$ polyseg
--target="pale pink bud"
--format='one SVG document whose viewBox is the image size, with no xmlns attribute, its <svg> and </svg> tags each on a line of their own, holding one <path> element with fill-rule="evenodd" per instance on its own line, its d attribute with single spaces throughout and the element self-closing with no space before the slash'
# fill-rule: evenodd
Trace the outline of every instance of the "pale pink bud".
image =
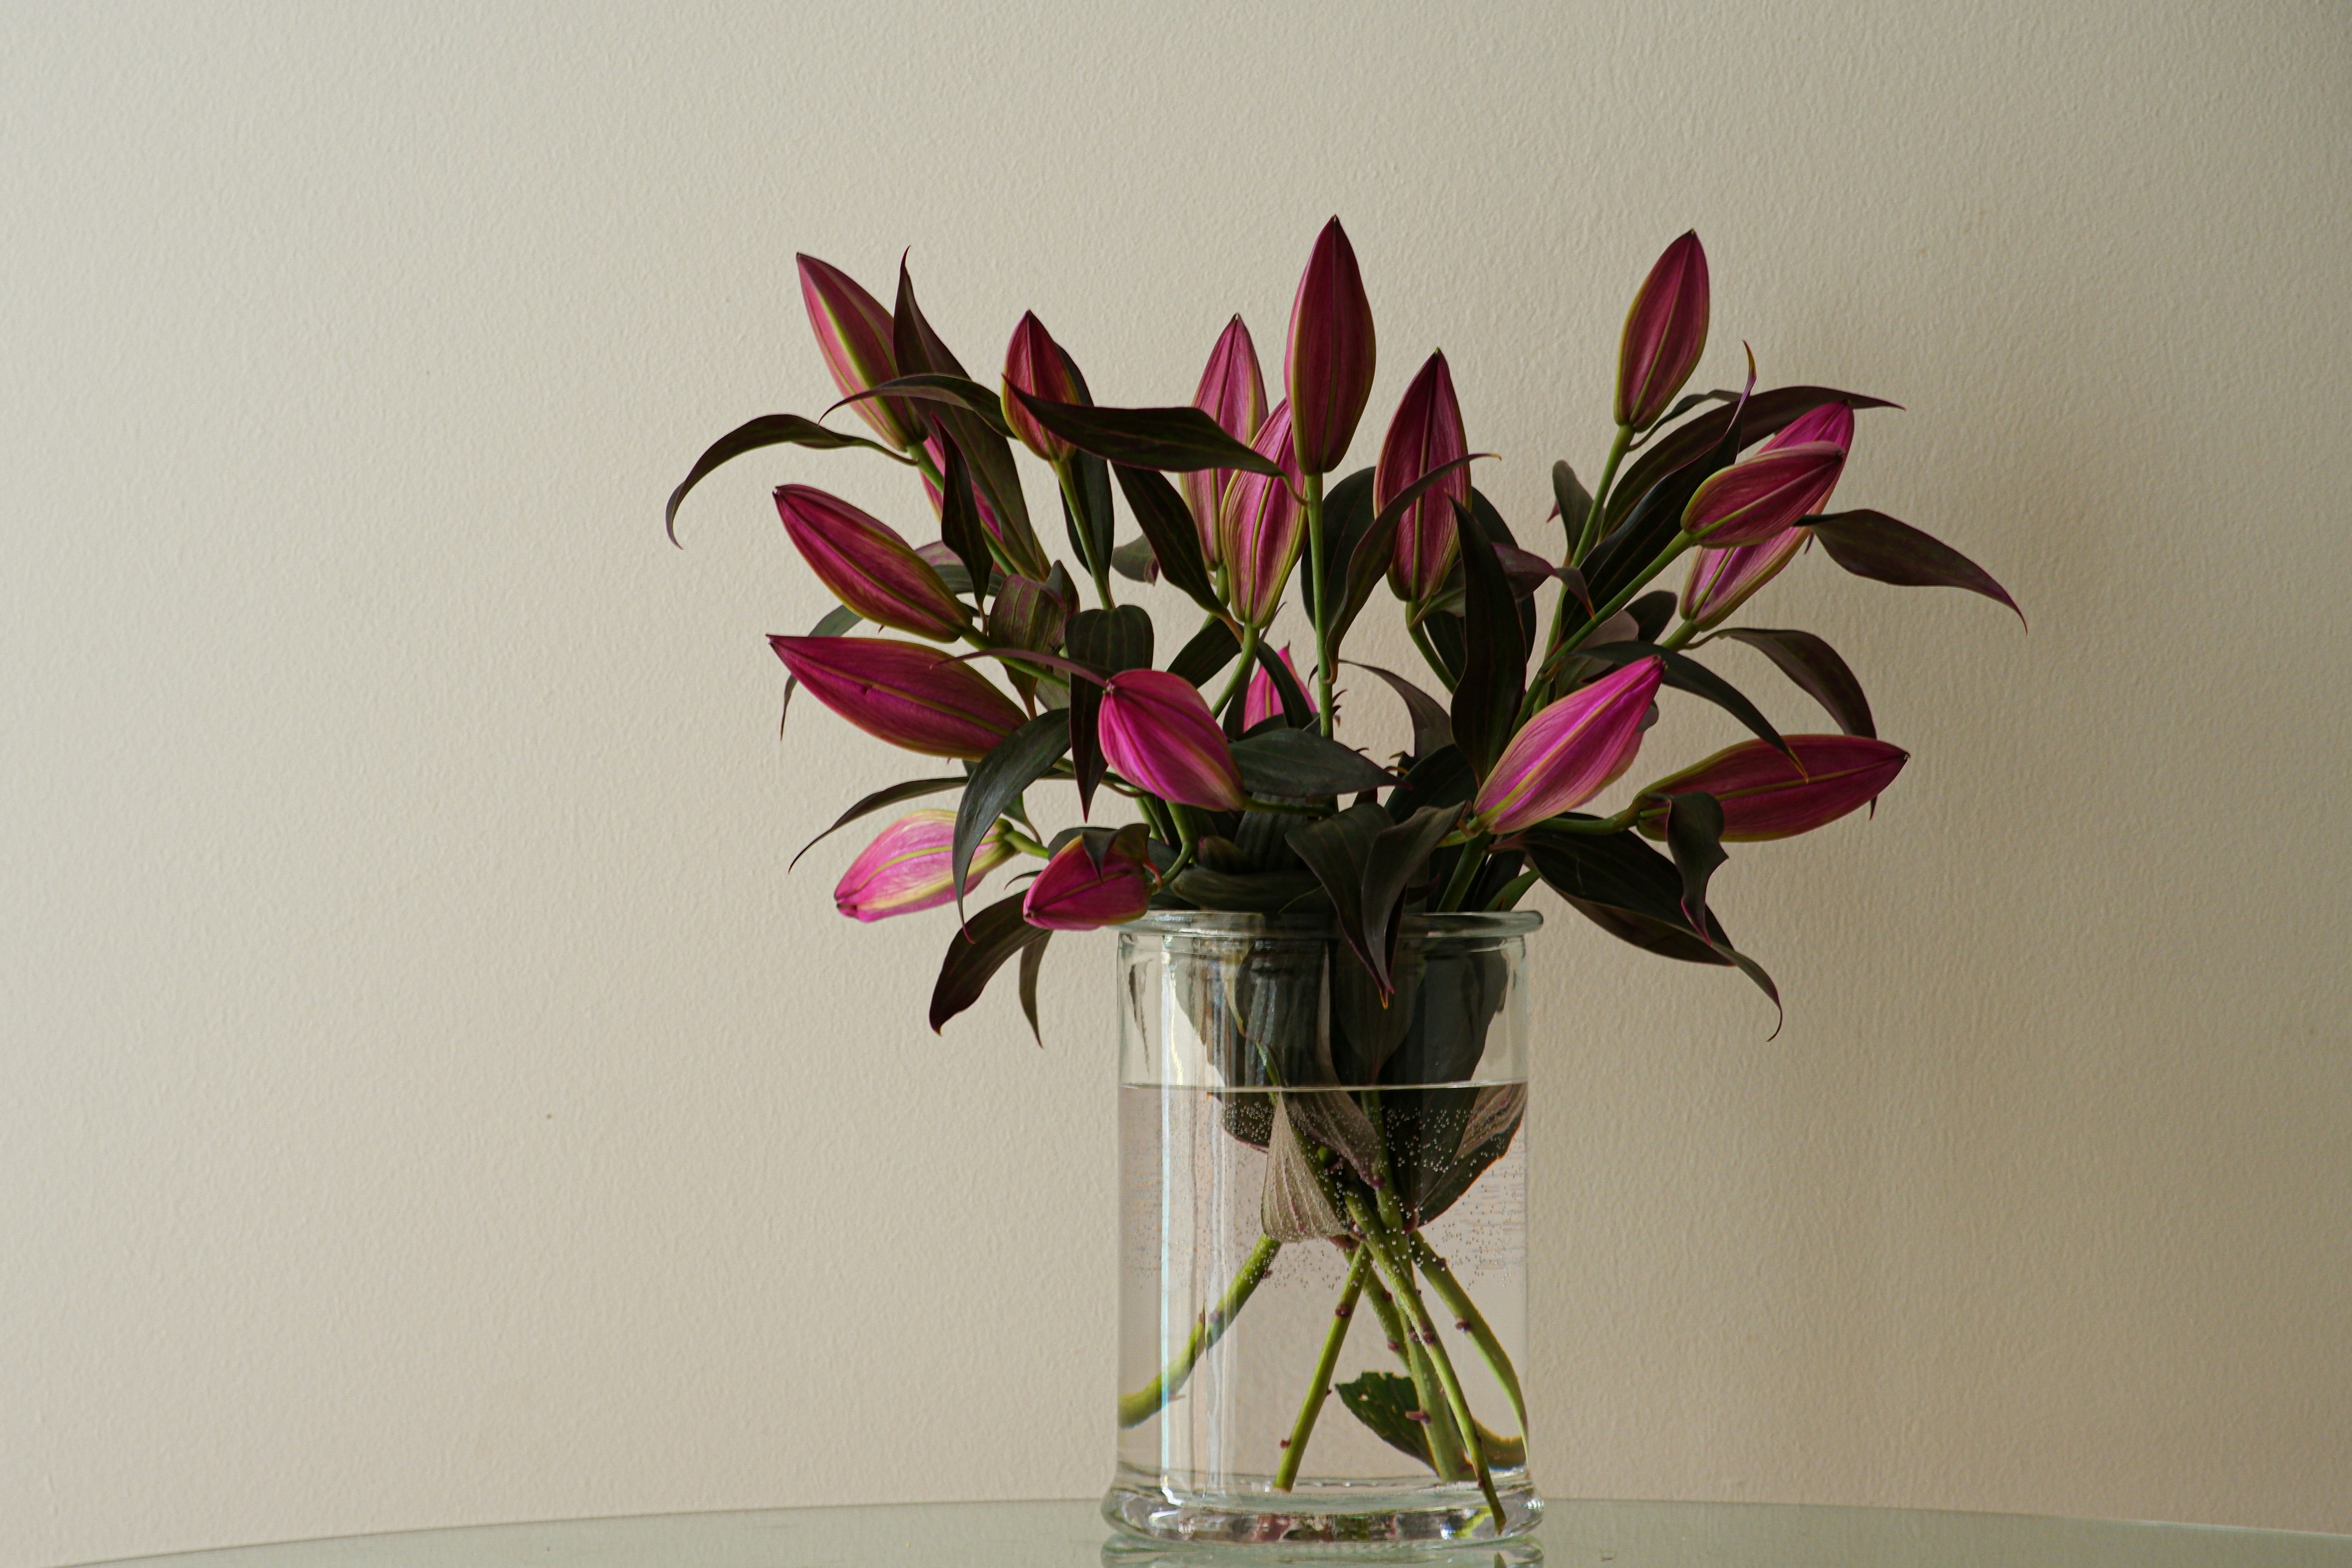
<svg viewBox="0 0 2352 1568">
<path fill-rule="evenodd" d="M 1269 416 L 1251 445 L 1285 468 L 1286 479 L 1250 472 L 1235 474 L 1229 488 L 1221 521 L 1221 558 L 1227 570 L 1230 602 L 1236 615 L 1248 624 L 1262 626 L 1273 618 L 1300 552 L 1305 531 L 1302 510 L 1293 489 L 1300 477 L 1293 445 L 1289 405 L 1284 403 Z"/>
<path fill-rule="evenodd" d="M 1202 374 L 1192 404 L 1211 416 L 1225 432 L 1244 444 L 1253 442 L 1267 416 L 1266 395 L 1254 342 L 1242 318 L 1236 313 L 1219 338 Z M 1218 521 L 1223 503 L 1235 476 L 1232 469 L 1203 469 L 1180 474 L 1181 488 L 1200 531 L 1204 558 L 1213 570 L 1221 561 Z"/>
<path fill-rule="evenodd" d="M 928 808 L 904 816 L 883 830 L 850 866 L 835 889 L 836 907 L 842 914 L 867 922 L 938 907 L 953 900 L 951 854 L 956 812 Z M 992 826 L 975 851 L 964 892 L 971 893 L 989 872 L 1011 858 L 1014 851 L 1003 841 L 1002 822 Z"/>
</svg>

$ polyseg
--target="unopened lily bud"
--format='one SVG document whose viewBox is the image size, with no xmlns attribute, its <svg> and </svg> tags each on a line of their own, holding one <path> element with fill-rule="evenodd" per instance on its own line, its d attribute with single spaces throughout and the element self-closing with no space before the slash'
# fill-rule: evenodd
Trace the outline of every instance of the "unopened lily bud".
<svg viewBox="0 0 2352 1568">
<path fill-rule="evenodd" d="M 866 923 L 937 907 L 953 900 L 951 855 L 956 813 L 942 809 L 927 809 L 906 816 L 884 829 L 851 865 L 835 888 L 836 907 L 841 913 Z M 982 838 L 972 859 L 964 892 L 973 891 L 988 872 L 1007 861 L 1015 851 L 1004 841 L 1000 821 Z"/>
<path fill-rule="evenodd" d="M 1047 930 L 1087 931 L 1135 920 L 1149 909 L 1152 884 L 1140 845 L 1126 836 L 1114 837 L 1097 863 L 1085 837 L 1074 837 L 1051 858 L 1024 895 L 1022 912 L 1028 924 Z"/>
<path fill-rule="evenodd" d="M 1127 781 L 1171 803 L 1223 810 L 1242 810 L 1246 804 L 1238 769 L 1223 734 L 1198 690 L 1181 677 L 1167 671 L 1135 669 L 1110 677 L 1100 702 L 1097 732 L 1105 761 Z"/>
<path fill-rule="evenodd" d="M 1221 521 L 1221 558 L 1228 572 L 1229 601 L 1236 615 L 1250 625 L 1264 626 L 1274 616 L 1303 544 L 1305 531 L 1302 511 L 1293 488 L 1299 479 L 1288 404 L 1283 404 L 1266 419 L 1252 444 L 1255 450 L 1278 463 L 1285 469 L 1285 479 L 1248 472 L 1236 474 L 1229 487 Z"/>
<path fill-rule="evenodd" d="M 1846 457 L 1845 447 L 1825 440 L 1767 449 L 1709 476 L 1698 488 L 1685 511 L 1682 529 L 1717 549 L 1772 538 L 1816 510 L 1833 489 Z"/>
<path fill-rule="evenodd" d="M 1244 444 L 1253 442 L 1267 416 L 1266 395 L 1254 342 L 1242 318 L 1236 313 L 1221 335 L 1205 367 L 1192 404 L 1211 416 L 1226 433 Z M 1200 532 L 1204 558 L 1213 570 L 1221 561 L 1218 520 L 1225 498 L 1236 475 L 1230 469 L 1202 469 L 1179 475 L 1181 489 Z"/>
<path fill-rule="evenodd" d="M 1706 631 L 1718 626 L 1784 567 L 1808 541 L 1805 533 L 1792 528 L 1748 544 L 1696 551 L 1681 599 L 1681 615 Z M 1842 402 L 1814 407 L 1777 434 L 1761 449 L 1767 452 L 1814 442 L 1828 442 L 1850 451 L 1854 426 L 1853 409 Z M 1826 494 L 1811 504 L 1816 510 L 1826 501 Z"/>
<path fill-rule="evenodd" d="M 1297 462 L 1303 473 L 1323 474 L 1338 467 L 1349 444 L 1369 397 L 1375 372 L 1375 336 L 1372 317 L 1352 247 L 1335 216 L 1318 236 L 1294 299 L 1286 358 L 1286 391 L 1296 426 Z"/>
<path fill-rule="evenodd" d="M 1907 762 L 1906 752 L 1874 738 L 1843 735 L 1786 735 L 1795 761 L 1761 741 L 1742 742 L 1643 789 L 1643 799 L 1659 798 L 1654 807 L 1644 811 L 1636 825 L 1651 837 L 1663 836 L 1665 796 L 1696 791 L 1712 795 L 1723 807 L 1725 841 L 1757 841 L 1788 837 L 1822 826 L 1876 798 Z"/>
<path fill-rule="evenodd" d="M 845 398 L 897 378 L 891 314 L 847 274 L 819 259 L 803 254 L 796 258 L 804 304 L 814 333 L 833 381 Z M 850 405 L 887 445 L 911 452 L 922 438 L 927 421 L 903 399 L 865 399 Z"/>
<path fill-rule="evenodd" d="M 1433 353 L 1406 390 L 1384 438 L 1374 483 L 1374 510 L 1385 509 L 1398 494 L 1432 470 L 1467 455 L 1466 435 L 1447 363 L 1442 352 Z M 1408 508 L 1397 524 L 1389 578 L 1392 591 L 1410 605 L 1424 605 L 1441 591 L 1459 552 L 1454 507 L 1469 504 L 1471 487 L 1467 468 L 1457 468 L 1438 481 Z"/>
<path fill-rule="evenodd" d="M 1034 313 L 1027 312 L 1018 323 L 1007 349 L 1003 378 L 1004 389 L 1002 398 L 1003 415 L 1013 434 L 1038 457 L 1057 464 L 1072 453 L 1071 446 L 1039 425 L 1012 393 L 1014 388 L 1039 399 L 1066 404 L 1080 401 L 1061 351 Z"/>
<path fill-rule="evenodd" d="M 821 581 L 845 606 L 883 626 L 941 640 L 955 638 L 968 626 L 968 615 L 930 563 L 927 563 L 895 531 L 849 503 L 811 486 L 779 487 L 774 500 L 790 540 Z"/>
<path fill-rule="evenodd" d="M 1646 277 L 1631 305 L 1622 333 L 1614 412 L 1618 424 L 1643 429 L 1660 418 L 1695 369 L 1705 349 L 1711 304 L 1706 255 L 1695 232 L 1686 232 L 1669 245 Z"/>
<path fill-rule="evenodd" d="M 891 744 L 923 754 L 978 760 L 1024 721 L 1024 712 L 970 664 L 922 645 L 879 638 L 778 636 L 769 638 L 777 656 L 819 701 L 855 726 Z"/>
<path fill-rule="evenodd" d="M 1499 837 L 1511 834 L 1585 803 L 1622 773 L 1641 742 L 1643 721 L 1664 674 L 1663 661 L 1654 657 L 1624 667 L 1556 700 L 1539 711 L 1508 742 L 1474 799 L 1475 826 Z"/>
</svg>

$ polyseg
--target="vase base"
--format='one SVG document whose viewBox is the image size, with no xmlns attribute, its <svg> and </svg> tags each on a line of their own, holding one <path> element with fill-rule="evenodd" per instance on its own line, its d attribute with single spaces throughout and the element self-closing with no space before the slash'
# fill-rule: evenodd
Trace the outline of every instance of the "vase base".
<svg viewBox="0 0 2352 1568">
<path fill-rule="evenodd" d="M 1524 1479 L 1508 1484 L 1496 1477 L 1504 1526 L 1497 1531 L 1476 1489 L 1471 1487 L 1331 1494 L 1293 1497 L 1266 1493 L 1181 1494 L 1121 1479 L 1103 1498 L 1102 1516 L 1128 1539 L 1115 1539 L 1104 1548 L 1104 1562 L 1114 1568 L 1230 1561 L 1213 1549 L 1246 1543 L 1252 1563 L 1339 1561 L 1446 1563 L 1456 1560 L 1487 1568 L 1497 1559 L 1511 1568 L 1541 1562 L 1540 1547 L 1520 1539 L 1539 1522 L 1544 1503 Z M 1169 1548 L 1206 1548 L 1205 1556 Z"/>
</svg>

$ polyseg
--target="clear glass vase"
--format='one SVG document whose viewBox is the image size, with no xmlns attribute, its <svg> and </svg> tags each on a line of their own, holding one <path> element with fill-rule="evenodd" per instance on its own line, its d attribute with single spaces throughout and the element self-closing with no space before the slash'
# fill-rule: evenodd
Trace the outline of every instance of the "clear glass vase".
<svg viewBox="0 0 2352 1568">
<path fill-rule="evenodd" d="M 1122 1258 L 1118 1466 L 1103 1512 L 1121 1531 L 1163 1542 L 1467 1542 L 1513 1538 L 1533 1528 L 1542 1510 L 1528 1473 L 1525 1406 L 1527 1018 L 1519 974 L 1535 913 L 1410 917 L 1397 934 L 1389 997 L 1326 920 L 1191 912 L 1154 914 L 1120 930 Z"/>
</svg>

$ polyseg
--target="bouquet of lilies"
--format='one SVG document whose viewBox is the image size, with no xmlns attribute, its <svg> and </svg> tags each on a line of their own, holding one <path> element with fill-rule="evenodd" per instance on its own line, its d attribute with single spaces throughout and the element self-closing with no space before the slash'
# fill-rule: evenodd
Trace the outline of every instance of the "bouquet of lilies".
<svg viewBox="0 0 2352 1568">
<path fill-rule="evenodd" d="M 1523 542 L 1478 486 L 1447 359 L 1433 353 L 1405 388 L 1371 465 L 1341 474 L 1375 379 L 1375 325 L 1352 247 L 1336 217 L 1318 235 L 1295 295 L 1275 403 L 1240 316 L 1218 338 L 1189 406 L 1109 407 L 1033 312 L 1014 327 L 995 386 L 974 380 L 925 318 L 903 263 L 889 310 L 837 268 L 801 256 L 801 290 L 825 365 L 867 436 L 789 414 L 753 418 L 710 447 L 668 500 L 667 525 L 698 481 L 736 456 L 777 445 L 872 451 L 916 471 L 938 536 L 920 544 L 835 495 L 793 483 L 773 497 L 788 539 L 840 604 L 805 634 L 770 639 L 795 687 L 886 743 L 963 765 L 868 795 L 826 831 L 928 795 L 959 799 L 891 822 L 853 862 L 835 890 L 840 912 L 867 921 L 957 903 L 1016 856 L 1042 862 L 1024 889 L 968 914 L 951 935 L 929 1009 L 936 1031 L 1018 954 L 1023 1004 L 1034 1029 L 1037 968 L 1052 932 L 1112 926 L 1156 909 L 1322 914 L 1382 1000 L 1393 994 L 1399 931 L 1412 914 L 1509 910 L 1539 880 L 1611 935 L 1668 958 L 1738 968 L 1779 1002 L 1768 973 L 1733 942 L 1707 900 L 1726 844 L 1782 838 L 1823 826 L 1876 799 L 1907 759 L 1877 735 L 1864 691 L 1843 658 L 1811 632 L 1727 623 L 1811 543 L 1850 574 L 1896 585 L 1956 585 L 2017 606 L 1984 570 L 1930 535 L 1874 510 L 1823 510 L 1850 456 L 1857 410 L 1894 406 L 1878 398 L 1810 384 L 1745 388 L 1680 395 L 1705 349 L 1711 309 L 1706 258 L 1695 233 L 1669 244 L 1633 298 L 1621 342 L 1611 441 L 1590 489 L 1564 460 L 1551 466 L 1552 509 Z M 1607 816 L 1580 811 L 1632 769 L 1664 689 L 1723 707 L 1754 737 L 1643 784 Z M 1836 732 L 1785 734 L 1696 652 L 1723 639 L 1754 647 L 1822 709 Z M 1391 688 L 1411 719 L 1411 749 L 1376 759 L 1339 740 L 1335 686 L 1346 663 Z M 1385 584 L 1428 670 L 1423 681 L 1342 658 L 1349 630 Z M 1050 468 L 1076 572 L 1047 552 L 1024 495 L 1016 447 Z M 1183 595 L 1202 616 L 1198 632 L 1161 662 L 1150 617 L 1114 580 Z M 1079 825 L 1043 831 L 1025 795 L 1048 780 L 1074 785 Z M 1300 628 L 1277 649 L 1274 626 L 1296 584 Z M 1123 826 L 1091 821 L 1102 794 L 1118 796 Z M 1115 495 L 1137 529 L 1120 542 Z M 1680 593 L 1650 585 L 1680 565 Z"/>
</svg>

